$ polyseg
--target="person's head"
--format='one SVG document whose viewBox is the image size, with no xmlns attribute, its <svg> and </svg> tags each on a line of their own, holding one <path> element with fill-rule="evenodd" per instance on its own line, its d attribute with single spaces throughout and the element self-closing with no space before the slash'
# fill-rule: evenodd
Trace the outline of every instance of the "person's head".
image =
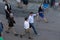
<svg viewBox="0 0 60 40">
<path fill-rule="evenodd" d="M 28 19 L 28 17 L 25 17 L 25 21 L 29 20 Z"/>
<path fill-rule="evenodd" d="M 30 12 L 31 17 L 33 13 L 34 12 Z"/>
</svg>

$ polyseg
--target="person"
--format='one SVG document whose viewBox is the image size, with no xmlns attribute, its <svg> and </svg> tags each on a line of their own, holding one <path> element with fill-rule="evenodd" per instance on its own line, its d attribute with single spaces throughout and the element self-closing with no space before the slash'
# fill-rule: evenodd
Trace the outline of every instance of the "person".
<svg viewBox="0 0 60 40">
<path fill-rule="evenodd" d="M 11 5 L 7 3 L 5 3 L 5 7 L 6 19 L 10 18 L 9 17 L 10 12 L 11 14 Z"/>
<path fill-rule="evenodd" d="M 17 6 L 18 8 L 22 8 L 22 1 L 20 0 L 16 0 L 17 2 Z"/>
<path fill-rule="evenodd" d="M 44 11 L 42 7 L 40 6 L 38 10 L 38 15 L 47 23 L 48 22 L 44 15 Z"/>
<path fill-rule="evenodd" d="M 22 0 L 23 4 L 24 4 L 23 7 L 25 9 L 27 9 L 28 5 L 28 0 Z"/>
<path fill-rule="evenodd" d="M 59 5 L 59 2 L 55 2 L 54 8 L 57 9 Z"/>
<path fill-rule="evenodd" d="M 3 28 L 3 24 L 1 20 L 0 21 L 0 38 L 2 36 Z"/>
<path fill-rule="evenodd" d="M 55 0 L 51 0 L 50 5 L 52 8 L 55 4 Z"/>
<path fill-rule="evenodd" d="M 12 32 L 13 31 L 15 36 L 19 36 L 18 35 L 15 30 L 14 27 L 15 29 L 14 24 L 16 23 L 13 16 L 13 13 L 10 13 L 10 16 L 8 20 L 8 27 L 6 31 L 6 33 L 10 33 L 9 32 L 12 28 Z"/>
<path fill-rule="evenodd" d="M 28 18 L 29 24 L 30 24 L 30 28 L 32 28 L 35 34 L 38 35 L 39 35 L 36 30 L 34 26 L 34 17 L 37 15 L 32 13 L 34 12 L 30 12 L 30 14 Z"/>
<path fill-rule="evenodd" d="M 25 33 L 20 35 L 20 37 L 22 37 L 26 35 L 27 34 L 29 39 L 33 39 L 32 38 L 30 34 L 30 31 L 28 19 L 29 18 L 25 17 L 24 25 Z"/>
</svg>

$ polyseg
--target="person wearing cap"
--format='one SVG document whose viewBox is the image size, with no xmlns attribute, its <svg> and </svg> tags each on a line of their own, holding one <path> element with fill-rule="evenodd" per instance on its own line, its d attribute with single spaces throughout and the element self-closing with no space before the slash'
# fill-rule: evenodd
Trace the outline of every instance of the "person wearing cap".
<svg viewBox="0 0 60 40">
<path fill-rule="evenodd" d="M 10 13 L 10 16 L 8 20 L 8 27 L 6 31 L 6 33 L 9 33 L 10 29 L 14 28 L 13 29 L 12 31 L 13 31 L 15 36 L 19 36 L 18 35 L 15 30 L 14 24 L 16 23 L 13 16 L 13 13 Z"/>
</svg>

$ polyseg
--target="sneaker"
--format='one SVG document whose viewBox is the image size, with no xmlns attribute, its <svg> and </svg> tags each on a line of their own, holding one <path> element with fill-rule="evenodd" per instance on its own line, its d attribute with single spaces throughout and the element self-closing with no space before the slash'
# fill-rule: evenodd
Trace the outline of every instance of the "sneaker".
<svg viewBox="0 0 60 40">
<path fill-rule="evenodd" d="M 16 36 L 18 36 L 18 34 L 13 34 Z"/>
<path fill-rule="evenodd" d="M 39 36 L 40 36 L 40 34 L 36 34 Z"/>
<path fill-rule="evenodd" d="M 11 32 L 5 31 L 6 33 L 10 33 Z"/>
<path fill-rule="evenodd" d="M 24 36 L 20 35 L 20 39 L 21 38 Z"/>
<path fill-rule="evenodd" d="M 28 39 L 34 39 L 32 37 L 28 37 Z"/>
</svg>

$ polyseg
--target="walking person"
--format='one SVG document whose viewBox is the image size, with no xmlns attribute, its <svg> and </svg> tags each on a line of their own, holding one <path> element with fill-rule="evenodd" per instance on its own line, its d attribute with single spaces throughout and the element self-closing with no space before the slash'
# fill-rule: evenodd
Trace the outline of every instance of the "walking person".
<svg viewBox="0 0 60 40">
<path fill-rule="evenodd" d="M 16 23 L 13 16 L 13 13 L 10 13 L 10 16 L 8 20 L 8 27 L 6 31 L 6 33 L 10 33 L 8 32 L 12 29 L 13 32 L 15 36 L 19 36 L 18 35 L 15 30 L 14 24 Z"/>
<path fill-rule="evenodd" d="M 28 39 L 32 39 L 30 32 L 30 30 L 29 25 L 30 27 L 28 20 L 28 18 L 26 16 L 24 23 L 24 27 L 25 33 L 20 35 L 20 37 L 22 37 L 26 35 L 28 35 Z"/>
<path fill-rule="evenodd" d="M 44 15 L 44 11 L 42 7 L 40 6 L 38 10 L 38 15 L 47 23 L 48 22 Z"/>
<path fill-rule="evenodd" d="M 9 17 L 10 12 L 11 14 L 11 5 L 7 3 L 5 3 L 5 7 L 6 19 L 10 18 Z"/>
<path fill-rule="evenodd" d="M 32 28 L 35 34 L 38 35 L 39 35 L 36 30 L 34 24 L 34 17 L 37 15 L 32 13 L 34 12 L 30 12 L 29 18 L 28 19 L 30 26 L 30 28 Z"/>
<path fill-rule="evenodd" d="M 0 40 L 3 40 L 2 34 L 3 30 L 3 24 L 0 19 Z"/>
</svg>

